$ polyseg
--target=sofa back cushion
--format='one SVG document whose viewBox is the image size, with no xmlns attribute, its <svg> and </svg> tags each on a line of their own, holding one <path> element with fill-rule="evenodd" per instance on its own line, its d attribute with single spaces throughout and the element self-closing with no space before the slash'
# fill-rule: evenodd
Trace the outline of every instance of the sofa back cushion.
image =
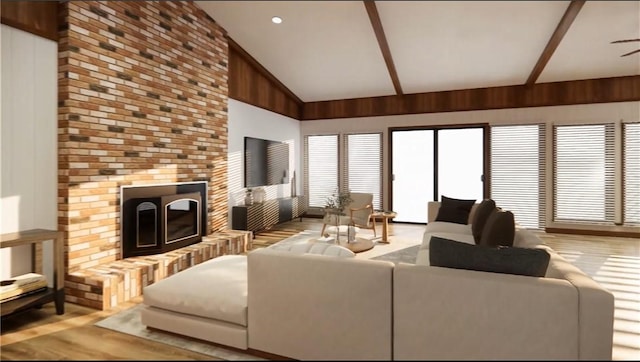
<svg viewBox="0 0 640 362">
<path fill-rule="evenodd" d="M 303 253 L 340 257 L 355 257 L 355 253 L 345 247 L 338 245 L 321 242 L 303 242 L 299 243 L 293 243 L 279 244 L 281 243 L 274 244 L 268 247 L 270 249 L 300 254 L 305 254 Z"/>
<path fill-rule="evenodd" d="M 513 213 L 509 211 L 498 210 L 494 210 L 489 216 L 483 227 L 482 233 L 478 245 L 491 247 L 502 246 L 513 246 L 515 235 L 515 222 Z"/>
<path fill-rule="evenodd" d="M 550 257 L 549 253 L 543 249 L 508 247 L 495 248 L 468 244 L 433 236 L 430 243 L 429 250 L 430 265 L 434 266 L 490 272 L 539 277 L 544 277 L 549 263 Z"/>
<path fill-rule="evenodd" d="M 393 318 L 392 310 L 393 262 L 352 258 L 339 258 L 308 254 L 298 254 L 266 248 L 261 248 L 248 253 L 248 338 L 249 348 L 298 360 L 391 360 Z"/>
<path fill-rule="evenodd" d="M 472 233 L 476 244 L 479 244 L 481 237 L 483 229 L 489 217 L 496 209 L 496 204 L 494 200 L 490 199 L 485 199 L 478 205 L 475 211 L 474 216 L 471 221 Z"/>
<path fill-rule="evenodd" d="M 441 196 L 441 204 L 439 209 L 435 221 L 450 222 L 460 224 L 467 224 L 469 220 L 469 216 L 472 208 L 476 200 L 470 200 L 450 198 L 445 196 Z"/>
<path fill-rule="evenodd" d="M 393 361 L 435 361 L 439 360 L 470 361 L 528 360 L 533 361 L 556 360 L 600 359 L 601 355 L 578 353 L 578 332 L 582 327 L 582 320 L 578 318 L 577 290 L 568 281 L 507 274 L 490 273 L 399 263 L 394 270 L 393 320 L 394 324 Z M 602 325 L 592 329 L 603 330 Z"/>
</svg>

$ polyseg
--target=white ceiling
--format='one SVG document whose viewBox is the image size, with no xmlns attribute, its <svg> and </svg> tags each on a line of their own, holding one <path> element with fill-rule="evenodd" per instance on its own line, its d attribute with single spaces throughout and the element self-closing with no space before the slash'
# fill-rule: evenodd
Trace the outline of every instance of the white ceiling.
<svg viewBox="0 0 640 362">
<path fill-rule="evenodd" d="M 402 89 L 404 94 L 524 84 L 529 76 L 568 6 L 570 1 L 375 1 Z M 259 62 L 304 102 L 392 95 L 396 93 L 363 1 L 195 1 L 198 5 L 227 30 L 229 36 Z M 640 39 L 640 1 L 587 1 L 538 78 L 537 83 L 636 75 L 640 75 L 640 52 L 623 58 L 619 56 L 640 48 L 640 41 L 621 44 L 609 44 L 616 39 Z M 272 24 L 271 18 L 277 15 L 284 19 L 280 25 Z"/>
</svg>

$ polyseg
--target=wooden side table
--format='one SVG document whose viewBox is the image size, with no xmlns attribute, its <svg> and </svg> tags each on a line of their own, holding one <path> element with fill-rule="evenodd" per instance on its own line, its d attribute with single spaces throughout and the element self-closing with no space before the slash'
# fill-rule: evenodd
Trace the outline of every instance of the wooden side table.
<svg viewBox="0 0 640 362">
<path fill-rule="evenodd" d="M 0 248 L 17 246 L 41 243 L 52 239 L 54 243 L 53 253 L 54 279 L 54 288 L 48 288 L 44 291 L 29 295 L 2 303 L 0 307 L 2 318 L 6 317 L 15 313 L 53 301 L 55 302 L 56 312 L 59 315 L 64 314 L 64 303 L 65 299 L 64 286 L 64 246 L 63 233 L 55 230 L 37 229 L 33 229 L 12 233 L 0 234 Z"/>
<path fill-rule="evenodd" d="M 392 211 L 388 211 L 384 212 L 382 211 L 378 211 L 373 213 L 371 217 L 374 218 L 382 220 L 382 235 L 381 242 L 384 243 L 389 243 L 388 236 L 388 224 L 389 220 L 395 218 L 397 215 L 397 213 Z"/>
</svg>

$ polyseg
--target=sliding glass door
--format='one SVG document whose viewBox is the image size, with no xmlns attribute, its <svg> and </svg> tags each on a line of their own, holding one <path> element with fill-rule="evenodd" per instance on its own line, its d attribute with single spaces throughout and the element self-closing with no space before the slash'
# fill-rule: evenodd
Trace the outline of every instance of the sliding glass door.
<svg viewBox="0 0 640 362">
<path fill-rule="evenodd" d="M 485 153 L 485 125 L 459 128 L 397 129 L 390 129 L 391 145 L 391 207 L 397 214 L 395 222 L 427 223 L 427 205 L 429 201 L 441 200 L 442 195 L 452 198 L 482 200 L 485 194 L 484 171 L 486 166 Z"/>
<path fill-rule="evenodd" d="M 421 223 L 426 222 L 427 201 L 432 201 L 434 196 L 433 190 L 434 186 L 434 130 L 415 130 L 413 131 L 395 131 L 391 132 L 392 140 L 392 209 L 397 212 L 396 222 L 410 222 Z"/>
<path fill-rule="evenodd" d="M 483 200 L 483 187 L 484 133 L 482 128 L 464 128 L 462 129 L 443 129 L 437 131 L 437 140 L 438 180 L 436 197 L 439 201 L 443 195 L 451 198 Z"/>
</svg>

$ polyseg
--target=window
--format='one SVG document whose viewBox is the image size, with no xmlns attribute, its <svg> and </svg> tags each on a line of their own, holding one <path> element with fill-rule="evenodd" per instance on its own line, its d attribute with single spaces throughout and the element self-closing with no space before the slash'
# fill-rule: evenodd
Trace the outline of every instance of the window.
<svg viewBox="0 0 640 362">
<path fill-rule="evenodd" d="M 340 135 L 311 135 L 305 137 L 305 191 L 309 201 L 309 208 L 323 208 L 327 198 L 337 190 L 349 190 L 353 192 L 363 192 L 372 193 L 374 197 L 373 206 L 377 209 L 382 209 L 382 133 L 342 134 L 342 149 L 339 148 Z"/>
<path fill-rule="evenodd" d="M 631 224 L 640 225 L 640 123 L 628 123 L 623 125 L 624 141 L 624 148 L 623 175 L 624 183 L 623 187 L 624 193 L 624 224 Z"/>
<path fill-rule="evenodd" d="M 520 126 L 491 126 L 491 197 L 499 207 L 513 212 L 517 223 L 526 228 L 543 229 L 545 221 L 544 213 L 545 207 L 545 129 L 544 125 L 524 125 Z"/>
<path fill-rule="evenodd" d="M 305 168 L 306 178 L 305 187 L 308 197 L 309 207 L 324 207 L 326 199 L 338 189 L 338 135 L 322 135 L 318 136 L 305 136 Z"/>
<path fill-rule="evenodd" d="M 381 197 L 382 189 L 382 133 L 371 133 L 369 134 L 347 134 L 345 138 L 346 151 L 347 159 L 345 163 L 346 167 L 344 170 L 347 183 L 345 188 L 353 192 L 373 193 L 373 205 L 374 209 L 382 209 Z"/>
<path fill-rule="evenodd" d="M 554 221 L 569 221 L 614 222 L 615 186 L 614 174 L 615 166 L 614 135 L 614 124 L 601 125 L 559 126 L 554 127 L 554 201 Z"/>
</svg>

